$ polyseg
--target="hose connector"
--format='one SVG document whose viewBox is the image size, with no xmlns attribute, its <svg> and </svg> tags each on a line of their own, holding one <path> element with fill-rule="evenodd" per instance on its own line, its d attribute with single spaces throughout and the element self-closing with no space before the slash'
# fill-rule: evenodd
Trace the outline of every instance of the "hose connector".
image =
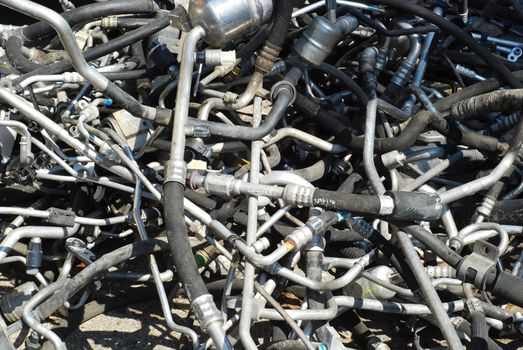
<svg viewBox="0 0 523 350">
<path fill-rule="evenodd" d="M 223 323 L 220 311 L 217 308 L 214 302 L 212 294 L 205 294 L 198 297 L 192 301 L 191 305 L 197 317 L 201 324 L 201 328 L 206 331 L 212 323 L 218 322 L 221 324 Z"/>
</svg>

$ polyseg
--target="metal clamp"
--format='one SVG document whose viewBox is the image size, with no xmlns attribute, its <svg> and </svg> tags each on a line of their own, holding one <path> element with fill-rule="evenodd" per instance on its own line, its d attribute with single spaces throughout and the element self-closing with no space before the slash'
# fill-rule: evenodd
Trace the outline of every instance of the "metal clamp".
<svg viewBox="0 0 523 350">
<path fill-rule="evenodd" d="M 489 275 L 496 275 L 496 262 L 499 255 L 499 251 L 497 247 L 485 241 L 477 241 L 474 246 L 473 252 L 471 254 L 464 258 L 457 271 L 457 277 L 463 281 L 471 281 L 476 286 L 480 288 L 484 287 Z"/>
<path fill-rule="evenodd" d="M 507 58 L 507 60 L 511 62 L 517 62 L 519 59 L 523 54 L 523 49 L 519 47 L 515 47 L 508 53 Z"/>
<path fill-rule="evenodd" d="M 71 237 L 66 240 L 65 246 L 67 251 L 76 257 L 81 261 L 88 265 L 89 265 L 96 260 L 96 256 L 93 252 L 88 249 L 86 243 L 81 240 L 77 238 Z"/>
</svg>

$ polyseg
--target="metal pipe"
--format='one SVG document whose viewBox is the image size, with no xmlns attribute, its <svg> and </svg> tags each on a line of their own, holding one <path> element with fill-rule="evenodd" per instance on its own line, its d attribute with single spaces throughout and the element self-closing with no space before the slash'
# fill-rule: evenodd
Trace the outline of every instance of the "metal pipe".
<svg viewBox="0 0 523 350">
<path fill-rule="evenodd" d="M 454 329 L 439 297 L 433 286 L 425 269 L 417 254 L 415 249 L 410 239 L 406 233 L 399 231 L 397 234 L 400 244 L 402 250 L 405 255 L 407 264 L 410 266 L 419 284 L 425 300 L 440 329 L 444 336 L 450 349 L 455 350 L 464 349 L 455 329 Z"/>
<path fill-rule="evenodd" d="M 374 161 L 374 144 L 376 123 L 377 107 L 377 99 L 373 99 L 368 102 L 367 107 L 364 138 L 363 159 L 365 171 L 376 195 L 383 195 L 386 191 L 386 190 L 377 171 Z"/>
</svg>

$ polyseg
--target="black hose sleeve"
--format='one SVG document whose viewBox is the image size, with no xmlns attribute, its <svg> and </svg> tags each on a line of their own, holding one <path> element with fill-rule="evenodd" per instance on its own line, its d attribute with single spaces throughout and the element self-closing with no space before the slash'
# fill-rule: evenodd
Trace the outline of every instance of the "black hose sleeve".
<svg viewBox="0 0 523 350">
<path fill-rule="evenodd" d="M 339 250 L 339 254 L 344 258 L 349 259 L 355 259 L 363 257 L 366 253 L 363 249 L 356 247 L 347 247 Z"/>
<path fill-rule="evenodd" d="M 267 43 L 269 43 L 275 47 L 279 47 L 281 48 L 286 38 L 292 14 L 294 5 L 293 1 L 285 0 L 278 0 L 275 7 L 274 12 L 274 18 L 272 27 L 270 31 L 267 39 Z"/>
<path fill-rule="evenodd" d="M 167 245 L 164 241 L 158 240 L 149 240 L 145 241 L 141 241 L 126 245 L 111 252 L 104 255 L 84 269 L 72 278 L 66 280 L 63 288 L 37 307 L 35 310 L 41 320 L 46 319 L 74 295 L 79 291 L 84 288 L 95 279 L 101 277 L 109 268 L 128 260 L 133 257 L 144 255 L 167 250 Z"/>
<path fill-rule="evenodd" d="M 471 50 L 476 52 L 491 68 L 497 72 L 503 82 L 513 88 L 521 88 L 523 85 L 511 72 L 500 59 L 496 57 L 483 45 L 477 42 L 459 27 L 443 17 L 436 14 L 429 9 L 411 2 L 400 0 L 370 0 L 369 3 L 379 4 L 396 8 L 405 12 L 409 12 L 426 20 L 436 25 L 443 31 L 453 36 Z"/>
<path fill-rule="evenodd" d="M 499 90 L 473 97 L 459 102 L 454 105 L 451 110 L 451 117 L 455 119 L 462 120 L 475 118 L 492 112 L 511 112 L 523 109 L 523 89 L 512 89 L 510 90 Z"/>
<path fill-rule="evenodd" d="M 61 14 L 71 27 L 77 25 L 103 17 L 121 14 L 151 14 L 155 12 L 157 8 L 152 0 L 113 0 L 105 2 L 98 2 L 73 9 L 65 12 Z M 26 40 L 34 40 L 43 36 L 55 33 L 54 29 L 48 24 L 44 22 L 37 22 L 22 29 L 22 34 Z"/>
<path fill-rule="evenodd" d="M 465 319 L 461 319 L 459 321 L 456 325 L 456 329 L 466 334 L 467 336 L 471 337 L 472 332 L 471 328 L 471 324 L 466 320 Z M 501 350 L 504 349 L 500 346 L 489 337 L 487 339 L 488 350 Z"/>
<path fill-rule="evenodd" d="M 173 258 L 174 265 L 178 277 L 182 283 L 189 299 L 191 302 L 197 298 L 208 293 L 207 288 L 198 270 L 189 240 L 184 218 L 184 206 L 183 202 L 184 194 L 184 186 L 176 182 L 168 182 L 164 184 L 164 209 L 165 231 Z"/>
<path fill-rule="evenodd" d="M 473 312 L 470 314 L 471 328 L 471 346 L 472 350 L 488 350 L 488 344 L 487 340 L 489 336 L 488 333 L 488 325 L 485 316 L 483 312 Z"/>
<path fill-rule="evenodd" d="M 420 288 L 412 270 L 406 261 L 403 251 L 381 235 L 379 231 L 375 230 L 371 225 L 362 220 L 351 220 L 351 228 L 359 233 L 368 240 L 383 253 L 384 256 L 389 260 L 391 264 L 401 275 L 408 286 L 413 291 L 418 291 Z"/>
<path fill-rule="evenodd" d="M 487 282 L 487 288 L 496 296 L 504 299 L 511 303 L 523 308 L 523 293 L 520 291 L 523 291 L 523 278 L 515 276 L 503 271 L 500 271 L 494 283 L 489 285 L 489 282 Z"/>
<path fill-rule="evenodd" d="M 150 23 L 153 19 L 149 18 L 134 18 L 118 17 L 116 20 L 116 26 L 117 28 L 134 29 L 141 27 Z"/>
<path fill-rule="evenodd" d="M 292 100 L 293 93 L 289 90 L 284 90 L 278 94 L 278 96 L 272 107 L 270 112 L 261 125 L 255 128 L 245 126 L 229 125 L 221 123 L 209 121 L 205 121 L 194 118 L 188 118 L 188 126 L 207 129 L 209 135 L 231 138 L 248 141 L 260 139 L 269 134 L 277 125 L 286 111 Z"/>
<path fill-rule="evenodd" d="M 140 28 L 124 34 L 108 42 L 96 46 L 84 52 L 84 57 L 88 62 L 106 55 L 148 37 L 153 34 L 171 25 L 168 17 L 163 16 Z M 61 74 L 73 68 L 72 62 L 68 59 L 64 59 L 21 76 L 13 81 L 15 85 L 31 76 L 36 75 Z"/>
<path fill-rule="evenodd" d="M 11 36 L 7 41 L 5 49 L 6 49 L 6 56 L 20 72 L 25 73 L 35 70 L 39 68 L 44 67 L 44 65 L 34 62 L 30 60 L 25 57 L 21 50 L 23 43 L 22 39 L 16 36 Z"/>
<path fill-rule="evenodd" d="M 295 174 L 301 177 L 310 182 L 314 182 L 322 178 L 331 171 L 331 167 L 335 158 L 331 154 L 327 155 L 327 156 L 310 166 L 305 168 L 297 169 L 290 170 L 290 173 Z"/>
<path fill-rule="evenodd" d="M 318 189 L 316 189 L 313 194 L 313 202 L 312 206 L 319 207 L 334 211 L 339 210 L 347 211 L 357 215 L 379 215 L 381 206 L 379 197 L 371 195 L 363 195 Z"/>
<path fill-rule="evenodd" d="M 327 241 L 334 242 L 350 242 L 359 241 L 363 239 L 363 237 L 355 231 L 351 230 L 340 230 L 332 227 L 327 230 L 325 234 L 325 238 Z"/>
<path fill-rule="evenodd" d="M 184 193 L 186 198 L 193 202 L 204 209 L 210 211 L 215 210 L 217 206 L 217 202 L 204 194 L 200 193 L 188 188 L 186 188 Z"/>
<path fill-rule="evenodd" d="M 513 200 L 509 200 L 499 201 L 495 204 L 489 217 L 489 221 L 494 222 L 501 224 L 508 225 L 516 225 L 520 226 L 523 225 L 523 199 L 515 199 Z"/>
<path fill-rule="evenodd" d="M 149 120 L 154 120 L 154 114 L 152 115 L 148 108 L 152 110 L 154 108 L 144 106 L 133 97 L 123 90 L 115 85 L 111 83 L 109 83 L 103 92 L 106 96 L 110 98 L 115 102 L 121 107 L 136 117 Z"/>
<path fill-rule="evenodd" d="M 368 350 L 374 349 L 378 348 L 378 345 L 383 342 L 371 331 L 354 310 L 350 310 L 345 313 L 344 317 L 347 321 L 349 325 L 351 332 L 355 334 L 358 339 L 363 343 Z"/>
<path fill-rule="evenodd" d="M 451 266 L 455 268 L 461 263 L 462 257 L 444 244 L 443 242 L 434 235 L 422 227 L 418 225 L 404 225 L 400 226 L 402 230 L 411 235 L 432 251 Z"/>
<path fill-rule="evenodd" d="M 295 2 L 286 0 L 278 0 L 273 11 L 273 24 L 263 47 L 259 52 L 255 62 L 255 67 L 256 71 L 264 75 L 270 72 L 281 50 L 289 29 L 289 26 Z"/>
</svg>

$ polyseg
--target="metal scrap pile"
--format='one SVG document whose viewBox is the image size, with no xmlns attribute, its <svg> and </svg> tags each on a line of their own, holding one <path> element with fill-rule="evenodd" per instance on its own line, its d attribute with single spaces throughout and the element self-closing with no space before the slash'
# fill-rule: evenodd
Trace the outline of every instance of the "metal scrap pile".
<svg viewBox="0 0 523 350">
<path fill-rule="evenodd" d="M 0 296 L 0 348 L 66 349 L 66 336 L 82 323 L 109 310 L 146 300 L 158 300 L 167 326 L 182 335 L 172 349 L 385 349 L 446 347 L 450 349 L 514 349 L 522 345 L 523 308 L 523 170 L 522 165 L 523 109 L 523 2 L 517 0 L 423 1 L 389 0 L 348 1 L 260 0 L 162 0 L 58 1 L 2 0 L 0 66 L 0 277 L 9 285 Z M 170 313 L 174 297 L 186 297 L 190 304 L 189 317 L 183 320 Z M 385 320 L 389 327 L 377 331 L 373 323 Z"/>
</svg>

